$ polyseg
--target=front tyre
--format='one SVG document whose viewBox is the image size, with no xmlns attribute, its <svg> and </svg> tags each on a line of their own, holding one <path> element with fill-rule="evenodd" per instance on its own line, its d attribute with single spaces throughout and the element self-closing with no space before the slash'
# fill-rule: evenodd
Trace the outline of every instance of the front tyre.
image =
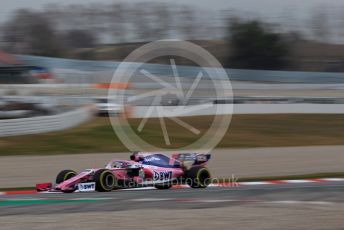
<svg viewBox="0 0 344 230">
<path fill-rule="evenodd" d="M 101 192 L 108 192 L 113 190 L 114 189 L 115 189 L 117 182 L 117 180 L 115 176 L 111 171 L 104 169 L 97 171 L 94 176 L 94 180 L 96 184 L 96 191 Z"/>
<path fill-rule="evenodd" d="M 59 184 L 77 175 L 77 173 L 75 171 L 71 170 L 65 170 L 61 171 L 57 176 L 56 179 L 56 184 Z"/>
<path fill-rule="evenodd" d="M 209 171 L 206 167 L 201 166 L 192 167 L 192 168 L 186 172 L 186 181 L 189 186 L 193 188 L 206 188 L 211 182 L 211 175 Z"/>
</svg>

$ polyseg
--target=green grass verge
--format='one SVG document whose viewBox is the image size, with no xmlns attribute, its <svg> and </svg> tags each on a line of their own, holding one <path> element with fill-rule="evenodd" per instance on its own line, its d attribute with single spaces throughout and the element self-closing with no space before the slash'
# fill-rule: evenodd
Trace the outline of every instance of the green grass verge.
<svg viewBox="0 0 344 230">
<path fill-rule="evenodd" d="M 230 148 L 268 147 L 289 146 L 332 145 L 344 145 L 344 115 L 297 114 L 281 115 L 237 115 L 233 116 L 231 126 L 217 147 Z M 63 131 L 44 134 L 1 138 L 0 141 L 0 155 L 41 155 L 64 154 L 93 153 L 116 152 L 127 151 L 126 147 L 120 142 L 113 130 L 108 118 L 96 118 L 88 123 L 72 129 Z M 187 145 L 198 137 L 170 120 L 166 120 L 166 124 L 168 132 L 171 138 L 171 149 L 177 149 Z M 162 134 L 160 124 L 158 119 L 149 119 L 143 131 L 140 135 L 142 135 L 146 141 L 157 146 L 166 147 Z M 192 125 L 201 131 L 201 135 L 205 132 L 214 118 L 210 116 L 200 116 L 183 118 L 184 121 Z M 141 120 L 132 119 L 129 124 L 136 129 Z"/>
</svg>

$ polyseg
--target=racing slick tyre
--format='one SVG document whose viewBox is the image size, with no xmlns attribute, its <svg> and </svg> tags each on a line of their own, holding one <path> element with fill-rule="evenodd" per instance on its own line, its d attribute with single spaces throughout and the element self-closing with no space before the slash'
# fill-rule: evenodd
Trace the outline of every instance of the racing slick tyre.
<svg viewBox="0 0 344 230">
<path fill-rule="evenodd" d="M 56 179 L 56 184 L 59 184 L 77 175 L 77 173 L 75 171 L 71 170 L 65 170 L 61 171 L 57 176 Z"/>
<path fill-rule="evenodd" d="M 187 171 L 186 176 L 186 181 L 189 186 L 193 188 L 206 188 L 211 182 L 211 175 L 208 169 L 202 166 L 195 166 L 197 167 L 192 167 L 191 169 Z"/>
<path fill-rule="evenodd" d="M 153 186 L 157 189 L 163 190 L 166 189 L 170 189 L 172 187 L 172 183 L 166 183 L 162 184 L 157 184 Z"/>
<path fill-rule="evenodd" d="M 113 190 L 114 189 L 115 189 L 117 182 L 117 180 L 115 176 L 111 171 L 104 169 L 97 171 L 94 176 L 94 180 L 96 184 L 96 191 L 101 192 L 108 192 Z"/>
</svg>

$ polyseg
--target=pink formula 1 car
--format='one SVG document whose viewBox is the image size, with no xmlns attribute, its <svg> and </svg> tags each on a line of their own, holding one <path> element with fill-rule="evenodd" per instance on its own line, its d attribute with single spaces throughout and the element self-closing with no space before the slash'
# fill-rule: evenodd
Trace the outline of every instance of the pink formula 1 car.
<svg viewBox="0 0 344 230">
<path fill-rule="evenodd" d="M 52 191 L 73 192 L 77 190 L 81 191 L 93 191 L 106 192 L 121 188 L 133 188 L 138 187 L 153 186 L 159 189 L 168 189 L 174 184 L 187 184 L 193 188 L 205 188 L 210 184 L 211 178 L 209 170 L 205 167 L 211 156 L 210 154 L 185 153 L 175 154 L 170 157 L 159 153 L 145 153 L 135 152 L 130 156 L 130 160 L 112 160 L 104 168 L 92 169 L 87 169 L 79 173 L 72 170 L 64 170 L 59 173 L 56 178 L 56 184 L 54 187 L 51 183 L 37 184 L 36 187 L 37 191 Z"/>
</svg>

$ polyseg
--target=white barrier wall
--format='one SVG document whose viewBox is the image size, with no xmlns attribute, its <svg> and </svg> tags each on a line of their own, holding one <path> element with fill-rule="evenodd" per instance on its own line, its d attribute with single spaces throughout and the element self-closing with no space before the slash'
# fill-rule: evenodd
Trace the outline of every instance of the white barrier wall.
<svg viewBox="0 0 344 230">
<path fill-rule="evenodd" d="M 299 103 L 301 104 L 234 104 L 234 114 L 344 114 L 344 104 L 305 104 Z"/>
<path fill-rule="evenodd" d="M 344 104 L 233 104 L 233 114 L 344 114 Z M 173 117 L 209 115 L 214 115 L 229 114 L 226 112 L 230 111 L 231 105 L 226 104 L 220 105 L 220 109 L 216 109 L 216 105 L 207 104 L 209 105 L 186 106 L 185 108 L 181 106 L 153 106 L 153 110 L 151 106 L 136 106 L 132 108 L 131 117 L 135 118 L 154 117 Z"/>
<path fill-rule="evenodd" d="M 94 109 L 91 107 L 84 107 L 72 111 L 60 114 L 49 116 L 44 116 L 27 118 L 0 120 L 0 137 L 13 136 L 43 133 L 62 130 L 70 128 L 78 125 L 91 119 L 94 113 Z"/>
</svg>

